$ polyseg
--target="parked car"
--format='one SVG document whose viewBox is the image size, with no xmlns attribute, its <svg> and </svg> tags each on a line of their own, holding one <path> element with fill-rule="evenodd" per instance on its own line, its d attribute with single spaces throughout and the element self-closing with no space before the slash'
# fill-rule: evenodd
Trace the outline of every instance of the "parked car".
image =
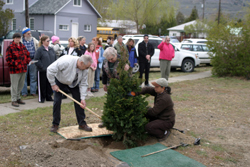
<svg viewBox="0 0 250 167">
<path fill-rule="evenodd" d="M 180 43 L 207 43 L 207 40 L 205 39 L 199 39 L 191 38 L 189 39 L 185 39 Z"/>
<path fill-rule="evenodd" d="M 195 55 L 199 56 L 200 62 L 202 64 L 210 64 L 211 58 L 209 54 L 209 50 L 206 44 L 200 43 L 181 43 L 179 49 L 185 52 L 194 54 Z"/>
<path fill-rule="evenodd" d="M 191 53 L 188 53 L 180 50 L 172 43 L 171 43 L 175 49 L 175 57 L 172 59 L 171 64 L 171 68 L 182 68 L 180 69 L 184 72 L 192 72 L 196 66 L 197 66 L 200 64 L 200 60 L 198 56 Z M 157 36 L 149 36 L 149 42 L 152 43 L 155 49 L 155 52 L 151 59 L 151 63 L 150 66 L 153 67 L 160 67 L 160 63 L 159 58 L 160 50 L 156 47 L 162 42 L 162 38 L 161 38 Z M 124 38 L 123 43 L 127 44 L 126 43 L 129 38 L 131 38 L 135 40 L 135 45 L 137 53 L 138 57 L 139 56 L 138 51 L 138 47 L 139 43 L 143 41 L 143 35 L 135 35 L 133 36 L 129 35 L 131 36 L 127 38 L 127 37 Z"/>
</svg>

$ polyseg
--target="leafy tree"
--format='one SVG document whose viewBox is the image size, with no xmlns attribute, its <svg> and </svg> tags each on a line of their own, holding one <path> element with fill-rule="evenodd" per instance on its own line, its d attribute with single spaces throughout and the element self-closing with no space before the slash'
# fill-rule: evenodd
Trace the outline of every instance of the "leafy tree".
<svg viewBox="0 0 250 167">
<path fill-rule="evenodd" d="M 216 22 L 210 23 L 210 29 L 208 32 L 208 41 L 207 45 L 214 54 L 211 60 L 213 67 L 212 74 L 220 76 L 242 76 L 250 79 L 250 49 L 248 45 L 250 41 L 250 11 L 248 11 L 244 23 L 239 23 L 235 24 L 236 21 L 232 21 L 226 24 L 221 22 L 218 26 Z M 243 30 L 241 34 L 235 34 L 236 30 Z M 242 27 L 241 29 L 238 27 Z"/>
<path fill-rule="evenodd" d="M 176 17 L 176 21 L 178 26 L 179 25 L 185 23 L 185 16 L 180 12 L 179 11 Z"/>
<path fill-rule="evenodd" d="M 168 0 L 118 0 L 110 3 L 110 5 L 108 8 L 111 10 L 108 10 L 108 15 L 110 19 L 114 19 L 118 20 L 119 19 L 123 19 L 135 21 L 137 28 L 137 32 L 139 32 L 139 28 L 145 23 L 153 25 L 153 24 L 157 24 L 159 20 L 164 13 L 164 11 L 166 11 L 172 7 L 170 6 L 173 6 L 172 2 Z"/>
<path fill-rule="evenodd" d="M 196 8 L 196 6 L 193 7 L 195 8 L 193 8 L 191 13 L 189 17 L 187 18 L 186 22 L 192 21 L 198 19 L 199 19 L 198 12 Z"/>
<path fill-rule="evenodd" d="M 196 23 L 192 24 L 189 25 L 184 27 L 184 30 L 186 34 L 194 34 L 195 37 L 199 37 L 199 34 L 202 33 L 206 33 L 207 29 L 206 31 L 206 27 L 205 23 L 200 21 L 201 20 L 196 20 Z"/>
<path fill-rule="evenodd" d="M 137 141 L 144 140 L 146 137 L 145 130 L 144 128 L 148 121 L 145 117 L 147 111 L 146 107 L 148 103 L 146 102 L 145 97 L 140 96 L 127 96 L 130 91 L 138 92 L 142 89 L 138 86 L 140 86 L 141 82 L 137 75 L 131 76 L 131 69 L 128 71 L 124 71 L 123 68 L 125 64 L 128 60 L 126 56 L 122 56 L 118 66 L 119 79 L 111 79 L 110 84 L 108 87 L 107 100 L 104 106 L 104 110 L 102 118 L 104 124 L 108 130 L 112 130 L 114 132 L 113 137 L 116 141 L 123 140 L 123 144 L 127 147 L 132 147 L 137 146 Z"/>
<path fill-rule="evenodd" d="M 8 9 L 3 10 L 3 7 L 5 3 L 4 4 L 3 0 L 0 0 L 0 17 L 1 15 L 0 22 L 0 36 L 2 36 L 6 35 L 7 31 L 8 32 L 11 19 L 15 17 L 14 16 L 13 10 L 6 8 Z"/>
<path fill-rule="evenodd" d="M 92 4 L 100 14 L 102 17 L 102 19 L 106 19 L 107 17 L 107 12 L 110 1 L 108 0 L 90 0 L 90 1 Z"/>
</svg>

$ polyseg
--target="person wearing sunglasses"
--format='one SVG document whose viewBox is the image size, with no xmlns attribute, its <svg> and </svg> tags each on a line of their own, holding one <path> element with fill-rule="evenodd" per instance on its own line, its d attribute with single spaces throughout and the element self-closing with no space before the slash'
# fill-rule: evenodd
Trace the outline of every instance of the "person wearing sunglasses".
<svg viewBox="0 0 250 167">
<path fill-rule="evenodd" d="M 45 36 L 42 36 L 39 42 L 39 47 L 35 55 L 34 60 L 36 60 L 38 61 L 34 64 L 37 66 L 38 74 L 38 99 L 39 103 L 44 103 L 45 99 L 47 100 L 45 101 L 53 101 L 52 97 L 51 97 L 53 93 L 51 86 L 46 76 L 46 72 L 49 65 L 53 63 L 57 58 L 56 54 L 53 48 L 51 47 L 49 47 L 50 38 L 48 36 L 44 35 Z"/>
<path fill-rule="evenodd" d="M 158 49 L 160 49 L 160 57 L 159 55 L 160 64 L 161 78 L 166 78 L 168 80 L 171 68 L 171 61 L 174 57 L 175 55 L 175 51 L 171 43 L 170 42 L 170 37 L 168 36 L 166 36 L 158 46 Z"/>
</svg>

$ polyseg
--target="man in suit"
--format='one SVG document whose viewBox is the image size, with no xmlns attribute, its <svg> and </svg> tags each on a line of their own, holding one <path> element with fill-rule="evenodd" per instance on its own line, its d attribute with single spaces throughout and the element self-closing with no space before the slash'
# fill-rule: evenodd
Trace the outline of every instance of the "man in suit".
<svg viewBox="0 0 250 167">
<path fill-rule="evenodd" d="M 140 74 L 139 78 L 143 79 L 142 78 L 144 72 L 145 70 L 145 86 L 149 86 L 149 82 L 148 82 L 150 66 L 151 57 L 154 55 L 154 48 L 152 44 L 148 42 L 148 35 L 144 35 L 144 41 L 140 43 L 138 48 L 139 56 L 139 62 L 140 70 L 139 68 Z"/>
</svg>

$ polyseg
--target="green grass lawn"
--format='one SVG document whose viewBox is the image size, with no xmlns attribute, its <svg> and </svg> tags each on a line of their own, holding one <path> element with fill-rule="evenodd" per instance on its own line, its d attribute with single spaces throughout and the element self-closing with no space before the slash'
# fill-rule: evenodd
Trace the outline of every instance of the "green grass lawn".
<svg viewBox="0 0 250 167">
<path fill-rule="evenodd" d="M 181 129 L 185 129 L 187 134 L 198 137 L 202 136 L 203 140 L 201 146 L 177 150 L 185 155 L 188 151 L 188 156 L 205 164 L 214 163 L 218 164 L 223 163 L 229 166 L 233 164 L 237 167 L 237 162 L 244 158 L 243 152 L 244 147 L 239 145 L 232 145 L 231 140 L 235 141 L 237 136 L 240 136 L 241 143 L 247 142 L 249 136 L 249 132 L 240 130 L 241 127 L 249 130 L 250 88 L 250 82 L 236 78 L 223 78 L 212 77 L 191 81 L 186 81 L 175 83 L 169 83 L 172 90 L 172 98 L 175 105 L 176 119 L 175 127 Z M 9 114 L 4 116 L 0 116 L 0 149 L 0 156 L 10 156 L 13 148 L 14 149 L 21 145 L 26 145 L 40 141 L 44 141 L 61 138 L 59 135 L 49 132 L 52 120 L 52 107 L 47 107 L 31 110 L 26 110 L 16 113 Z M 77 124 L 73 103 L 62 104 L 61 117 L 61 122 L 60 127 L 75 125 Z M 88 107 L 99 115 L 102 115 L 104 103 L 106 102 L 106 96 L 101 97 L 94 97 L 86 100 Z M 86 123 L 99 123 L 101 120 L 86 110 Z M 153 97 L 146 98 L 151 106 L 153 103 Z M 14 162 L 10 159 L 4 163 L 10 166 Z"/>
</svg>

